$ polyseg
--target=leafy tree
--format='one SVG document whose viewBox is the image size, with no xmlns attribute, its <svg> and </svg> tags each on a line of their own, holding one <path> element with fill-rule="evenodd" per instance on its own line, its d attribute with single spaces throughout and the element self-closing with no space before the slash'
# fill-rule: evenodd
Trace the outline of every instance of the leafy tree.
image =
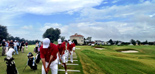
<svg viewBox="0 0 155 74">
<path fill-rule="evenodd" d="M 148 43 L 147 39 L 144 43 L 147 44 L 148 44 Z"/>
<path fill-rule="evenodd" d="M 115 43 L 113 42 L 111 38 L 108 42 L 112 45 Z"/>
<path fill-rule="evenodd" d="M 91 42 L 91 38 L 93 37 L 87 37 L 86 41 L 87 39 L 90 43 Z"/>
<path fill-rule="evenodd" d="M 76 46 L 78 43 L 76 39 L 74 39 L 71 41 L 75 43 Z"/>
<path fill-rule="evenodd" d="M 132 43 L 130 44 L 136 45 L 136 41 L 133 39 L 132 38 L 130 42 Z"/>
<path fill-rule="evenodd" d="M 57 41 L 60 36 L 60 32 L 61 34 L 60 29 L 56 28 L 57 29 L 52 28 L 48 28 L 50 29 L 47 29 L 43 35 L 43 38 L 49 38 L 52 43 L 55 41 Z"/>
<path fill-rule="evenodd" d="M 7 40 L 14 40 L 14 37 L 10 35 L 7 37 Z"/>
<path fill-rule="evenodd" d="M 88 44 L 87 43 L 85 37 L 84 40 L 84 45 Z"/>
<path fill-rule="evenodd" d="M 8 34 L 7 29 L 7 27 L 5 26 L 0 25 L 0 43 L 1 43 L 3 39 L 7 39 Z"/>
<path fill-rule="evenodd" d="M 141 43 L 139 40 L 135 41 L 138 43 L 139 46 Z"/>
<path fill-rule="evenodd" d="M 21 39 L 18 37 L 16 37 L 13 39 L 19 41 Z"/>
<path fill-rule="evenodd" d="M 119 41 L 117 40 L 115 44 L 118 45 Z"/>
</svg>

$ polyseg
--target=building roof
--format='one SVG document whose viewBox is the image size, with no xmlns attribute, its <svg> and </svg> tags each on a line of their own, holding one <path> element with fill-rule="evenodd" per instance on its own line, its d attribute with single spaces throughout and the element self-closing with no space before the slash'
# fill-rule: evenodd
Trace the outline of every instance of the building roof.
<svg viewBox="0 0 155 74">
<path fill-rule="evenodd" d="M 75 35 L 71 35 L 70 37 L 85 37 L 82 35 L 78 35 L 76 32 Z"/>
</svg>

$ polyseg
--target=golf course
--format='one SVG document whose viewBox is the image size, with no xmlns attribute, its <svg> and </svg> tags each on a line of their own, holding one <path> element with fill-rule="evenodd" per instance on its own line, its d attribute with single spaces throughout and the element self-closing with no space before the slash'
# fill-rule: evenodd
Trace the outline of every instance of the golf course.
<svg viewBox="0 0 155 74">
<path fill-rule="evenodd" d="M 73 72 L 69 71 L 68 74 L 155 74 L 155 46 L 133 46 L 117 46 L 113 45 L 115 46 L 76 46 L 76 50 L 74 56 L 74 57 L 76 56 L 78 57 L 73 59 L 79 61 L 75 61 L 74 64 L 79 64 L 77 65 L 72 66 L 68 65 L 67 68 L 67 69 L 74 70 L 80 70 L 80 72 Z M 38 68 L 38 69 L 34 71 L 29 68 L 31 67 L 27 66 L 25 70 L 24 69 L 26 65 L 28 60 L 27 55 L 30 51 L 31 52 L 35 55 L 37 54 L 33 52 L 33 50 L 35 46 L 30 44 L 27 51 L 26 49 L 24 53 L 19 52 L 19 55 L 13 55 L 16 66 L 19 73 L 20 74 L 41 74 L 41 67 L 42 65 L 41 60 L 39 64 L 37 64 Z M 2 56 L 0 55 L 0 74 L 7 74 L 6 71 L 6 64 L 4 60 L 4 58 L 7 56 Z M 133 53 L 123 53 L 120 51 L 125 51 L 128 50 L 134 50 L 139 52 Z M 59 69 L 65 69 L 60 65 L 59 65 Z M 63 74 L 66 72 L 60 71 L 59 74 Z M 2 49 L 2 48 L 0 48 L 0 53 L 1 55 Z M 96 48 L 100 48 L 101 49 L 96 49 Z M 23 71 L 24 70 L 24 73 Z"/>
</svg>

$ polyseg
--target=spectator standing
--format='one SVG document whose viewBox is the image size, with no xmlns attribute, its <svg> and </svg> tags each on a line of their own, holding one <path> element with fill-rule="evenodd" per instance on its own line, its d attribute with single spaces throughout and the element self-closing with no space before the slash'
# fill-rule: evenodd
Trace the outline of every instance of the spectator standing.
<svg viewBox="0 0 155 74">
<path fill-rule="evenodd" d="M 16 54 L 18 54 L 17 43 L 15 39 L 14 45 L 14 49 L 16 52 Z M 15 56 L 15 53 L 14 54 Z"/>
<path fill-rule="evenodd" d="M 38 49 L 39 45 L 37 41 L 35 49 L 35 53 L 38 53 Z"/>
<path fill-rule="evenodd" d="M 25 45 L 24 40 L 21 44 L 21 50 L 23 54 L 24 52 L 24 47 Z"/>
<path fill-rule="evenodd" d="M 39 49 L 41 46 L 42 42 L 39 42 Z"/>
<path fill-rule="evenodd" d="M 14 48 L 14 44 L 12 39 L 11 42 L 9 44 L 9 48 Z"/>
<path fill-rule="evenodd" d="M 9 48 L 9 39 L 6 43 L 6 48 L 5 53 L 7 53 Z"/>
<path fill-rule="evenodd" d="M 26 44 L 26 50 L 28 50 L 28 43 L 26 41 L 25 46 Z"/>
<path fill-rule="evenodd" d="M 20 48 L 19 42 L 18 40 L 17 43 L 17 48 L 19 52 L 19 46 Z"/>
<path fill-rule="evenodd" d="M 22 45 L 22 42 L 19 42 L 19 48 L 21 52 L 22 47 L 21 43 Z"/>
<path fill-rule="evenodd" d="M 6 55 L 5 54 L 6 46 L 5 39 L 3 39 L 2 46 L 2 56 Z"/>
</svg>

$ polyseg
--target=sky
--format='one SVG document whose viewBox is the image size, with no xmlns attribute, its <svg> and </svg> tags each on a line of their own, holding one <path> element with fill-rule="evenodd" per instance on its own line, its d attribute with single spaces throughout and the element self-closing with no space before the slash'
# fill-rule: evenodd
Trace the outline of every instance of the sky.
<svg viewBox="0 0 155 74">
<path fill-rule="evenodd" d="M 143 41 L 147 40 L 150 41 L 155 41 L 155 0 L 1 0 L 0 3 L 0 24 L 4 26 L 7 26 L 8 32 L 10 34 L 15 37 L 16 36 L 22 38 L 24 38 L 30 40 L 37 40 L 35 39 L 43 40 L 42 36 L 43 34 L 46 30 L 47 29 L 51 27 L 56 28 L 60 28 L 61 30 L 61 36 L 65 36 L 66 39 L 69 39 L 70 36 L 76 33 L 83 35 L 85 38 L 90 37 L 92 37 L 92 40 L 99 40 L 108 41 L 109 39 L 125 41 L 129 41 L 132 39 Z"/>
</svg>

